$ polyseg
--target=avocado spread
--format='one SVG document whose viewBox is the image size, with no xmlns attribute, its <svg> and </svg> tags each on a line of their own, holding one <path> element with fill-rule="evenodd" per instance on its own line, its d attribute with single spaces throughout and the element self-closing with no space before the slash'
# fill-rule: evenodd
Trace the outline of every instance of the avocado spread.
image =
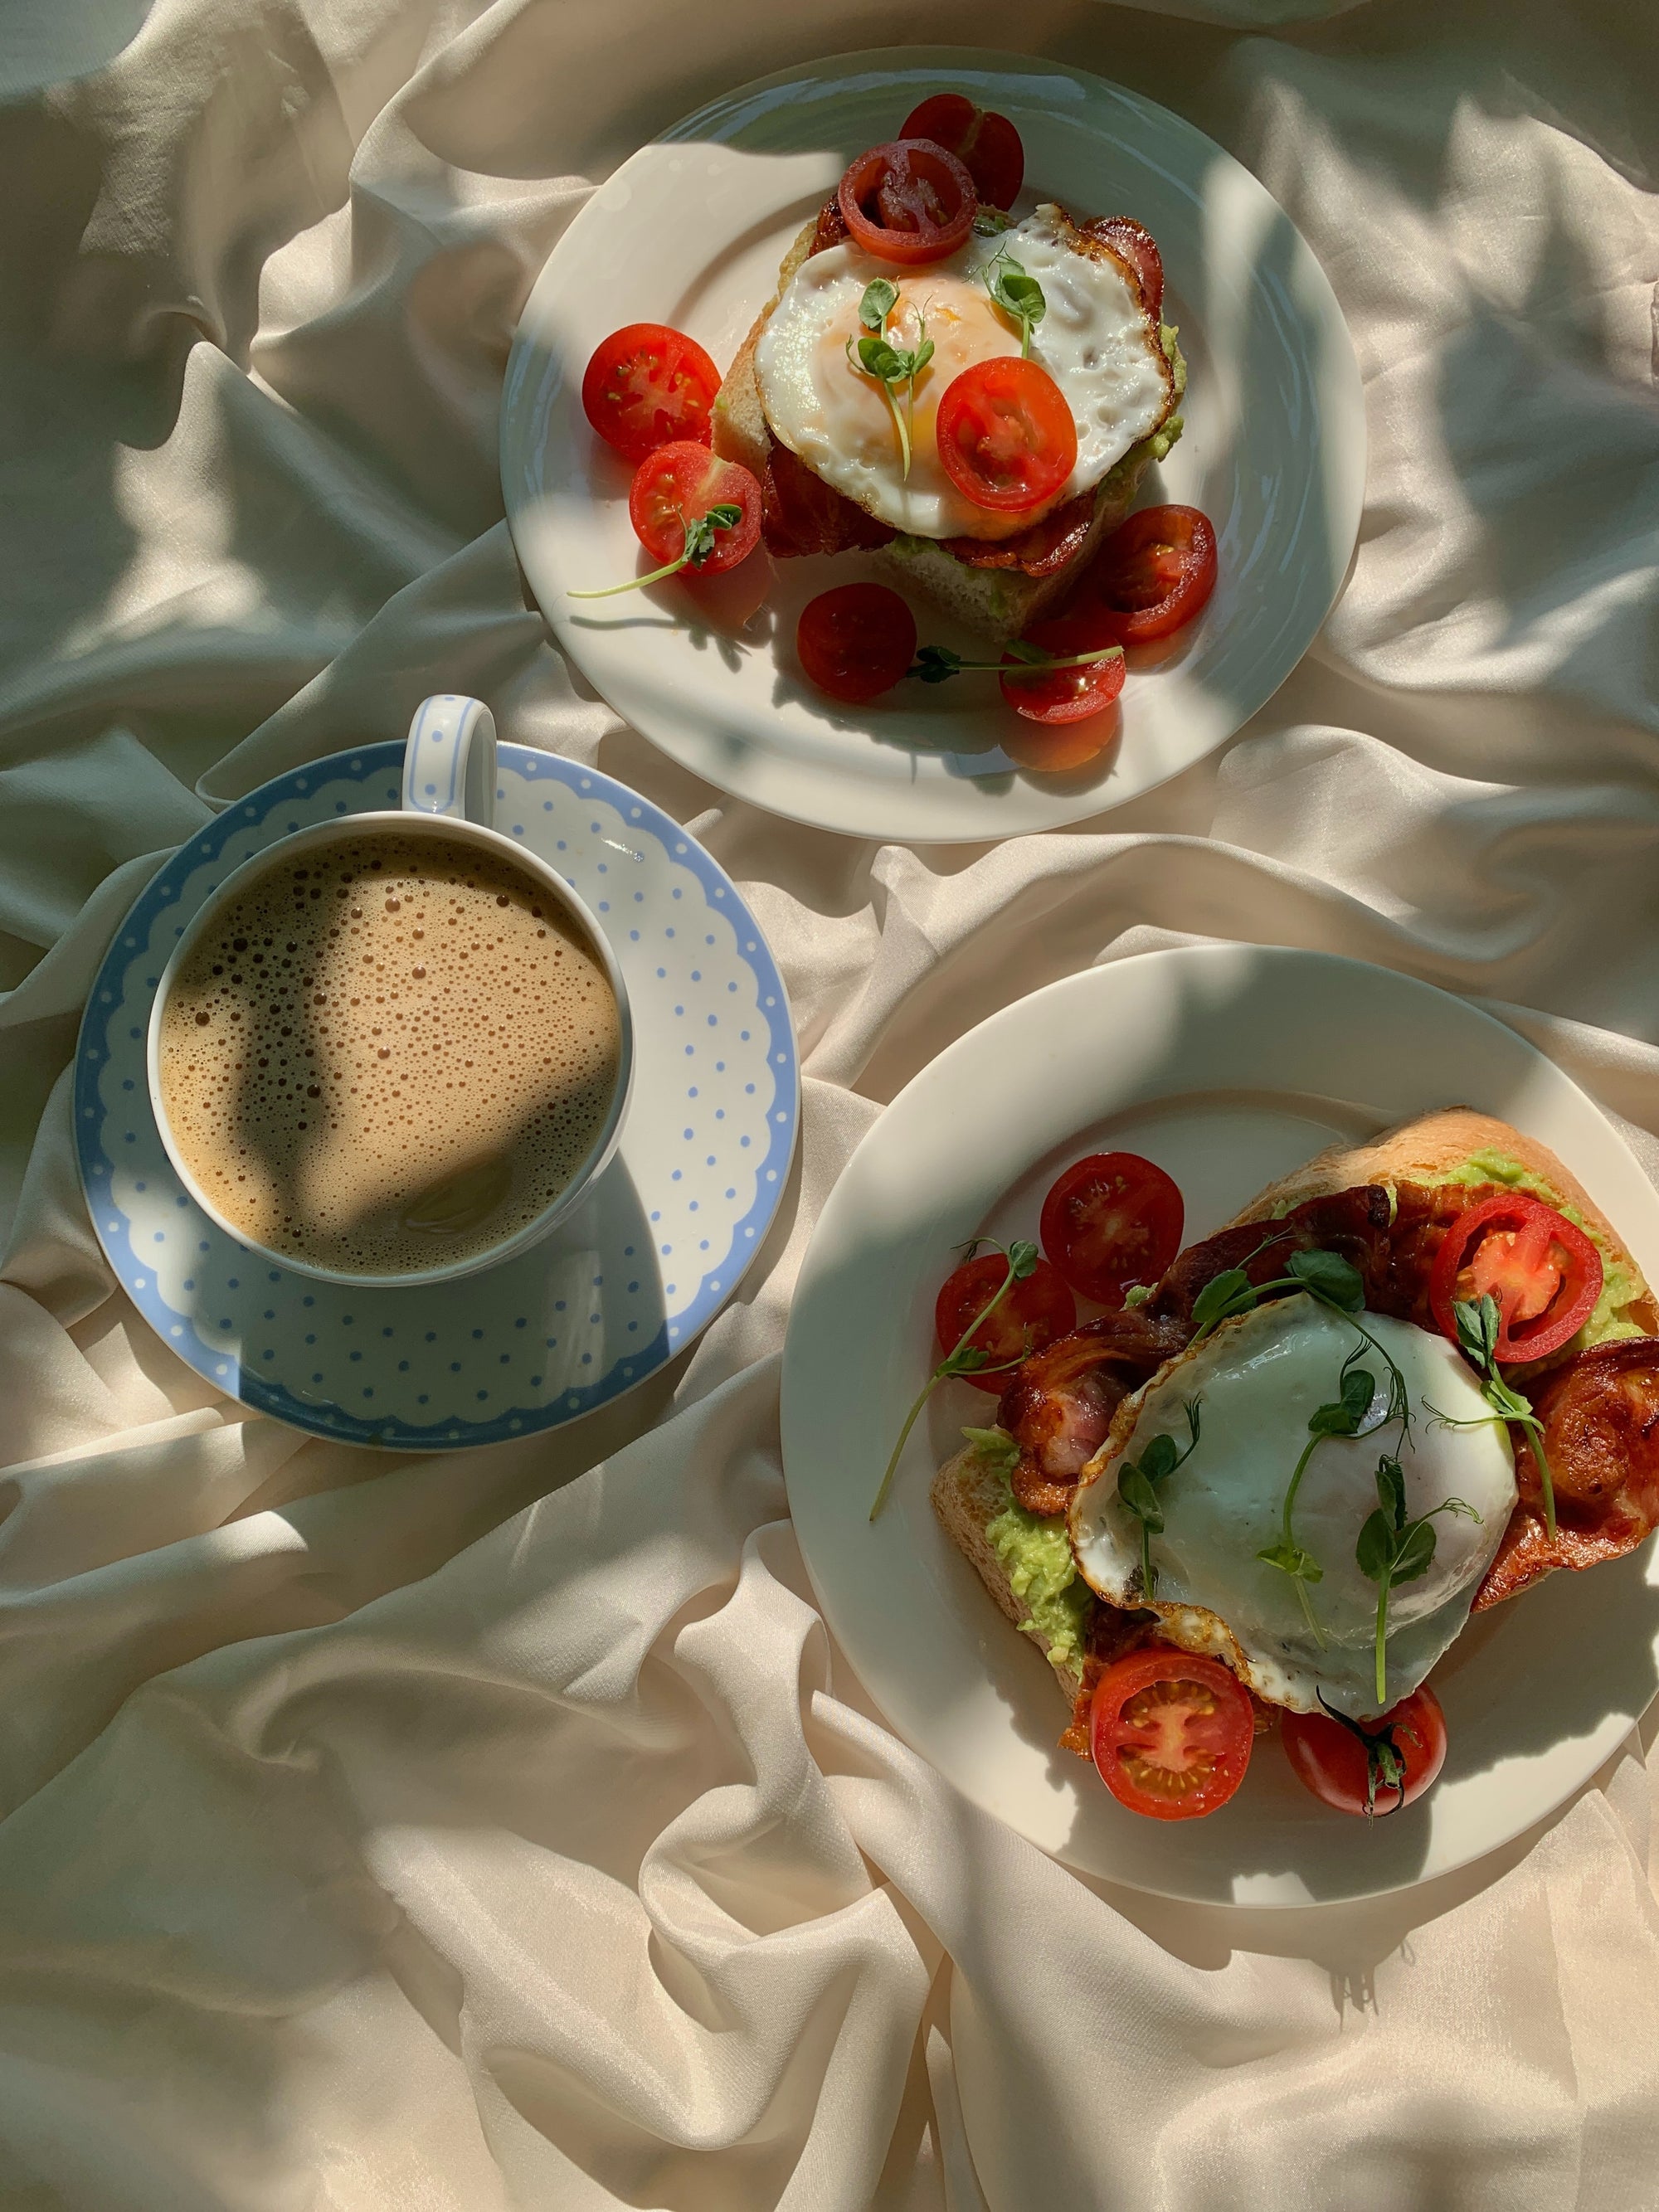
<svg viewBox="0 0 1659 2212">
<path fill-rule="evenodd" d="M 1044 1642 L 1052 1662 L 1079 1667 L 1091 1593 L 1078 1577 L 1065 1518 L 1038 1518 L 1015 1504 L 1010 1492 L 1008 1505 L 986 1525 L 985 1534 L 1005 1571 L 1014 1596 L 1028 1609 L 1020 1628 L 1033 1630 Z"/>
</svg>

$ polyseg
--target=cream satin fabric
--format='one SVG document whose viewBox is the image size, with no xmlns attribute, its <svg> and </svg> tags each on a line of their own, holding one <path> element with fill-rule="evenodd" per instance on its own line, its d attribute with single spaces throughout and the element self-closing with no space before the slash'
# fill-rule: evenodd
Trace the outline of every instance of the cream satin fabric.
<svg viewBox="0 0 1659 2212">
<path fill-rule="evenodd" d="M 882 1725 L 825 1641 L 791 1538 L 776 1443 L 778 1353 L 798 1262 L 825 1191 L 885 1099 L 951 1037 L 1052 976 L 1182 934 L 1323 946 L 1398 966 L 1497 1006 L 1620 1114 L 1657 1171 L 1659 406 L 1656 404 L 1655 15 L 1650 5 L 1216 5 L 1187 20 L 1054 0 L 868 12 L 848 0 L 516 0 L 478 14 L 434 0 L 15 0 L 0 33 L 0 398 L 8 454 L 0 514 L 0 2203 L 35 2211 L 856 2209 L 1647 2212 L 1659 2199 L 1659 1944 L 1641 1747 L 1503 1863 L 1369 1908 L 1274 1916 L 1182 1910 L 1082 1883 L 959 1803 Z M 894 32 L 1018 46 L 1113 75 L 1188 113 L 1263 175 L 1322 256 L 1349 318 L 1369 388 L 1370 489 L 1354 576 L 1322 639 L 1278 696 L 1220 756 L 1091 831 L 948 852 L 866 848 L 758 816 L 665 763 L 568 675 L 526 602 L 499 507 L 497 388 L 519 302 L 590 180 L 697 100 L 758 72 Z M 304 1439 L 210 1396 L 112 1291 L 79 1200 L 65 1097 L 78 1009 L 106 940 L 160 858 L 222 802 L 289 765 L 404 726 L 437 687 L 482 692 L 507 737 L 597 761 L 685 818 L 745 887 L 783 963 L 806 1054 L 806 1133 L 784 1218 L 743 1293 L 687 1361 L 578 1431 L 488 1452 L 402 1462 Z"/>
</svg>

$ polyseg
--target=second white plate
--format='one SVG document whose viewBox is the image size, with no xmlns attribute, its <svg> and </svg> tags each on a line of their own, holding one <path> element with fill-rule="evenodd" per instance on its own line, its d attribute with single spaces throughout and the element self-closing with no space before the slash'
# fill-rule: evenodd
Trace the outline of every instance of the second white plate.
<svg viewBox="0 0 1659 2212">
<path fill-rule="evenodd" d="M 1254 177 L 1191 125 L 1145 99 L 1055 64 L 971 50 L 910 48 L 842 56 L 747 86 L 696 112 L 636 153 L 593 196 L 562 237 L 528 300 L 508 368 L 501 435 L 505 503 L 525 571 L 563 650 L 613 707 L 666 752 L 713 783 L 780 813 L 836 830 L 911 842 L 984 840 L 1072 823 L 1130 799 L 1188 768 L 1224 740 L 1275 691 L 1313 639 L 1341 585 L 1357 536 L 1365 471 L 1363 396 L 1352 344 L 1330 284 L 1289 218 Z M 1018 767 L 1000 749 L 1009 715 L 989 678 L 933 688 L 908 682 L 866 708 L 837 707 L 804 682 L 792 642 L 801 607 L 817 592 L 867 573 L 860 556 L 748 563 L 714 586 L 670 582 L 622 603 L 580 605 L 567 592 L 636 574 L 638 550 L 626 517 L 627 467 L 593 437 L 580 409 L 580 378 L 599 339 L 629 320 L 665 321 L 690 331 L 724 368 L 774 289 L 781 253 L 861 149 L 892 137 L 914 104 L 939 89 L 959 89 L 1013 118 L 1027 148 L 1028 199 L 1051 195 L 1079 214 L 1132 213 L 1156 236 L 1167 269 L 1166 319 L 1178 324 L 1190 371 L 1183 437 L 1140 495 L 1201 507 L 1218 532 L 1221 580 L 1200 623 L 1162 665 L 1133 672 L 1121 700 L 1121 737 L 1085 769 L 1044 777 Z M 969 651 L 975 641 L 919 607 L 924 637 Z"/>
<path fill-rule="evenodd" d="M 883 1518 L 868 1522 L 869 1502 L 906 1410 L 933 1362 L 933 1302 L 957 1247 L 972 1235 L 1033 1236 L 1042 1195 L 1062 1164 L 1095 1149 L 1130 1148 L 1158 1162 L 1183 1189 L 1188 1242 L 1210 1233 L 1264 1186 L 1339 1136 L 1352 1140 L 1433 1107 L 1463 1103 L 1501 1116 L 1553 1148 L 1617 1224 L 1650 1279 L 1659 1279 L 1659 1194 L 1592 1101 L 1522 1037 L 1455 998 L 1392 972 L 1307 951 L 1228 947 L 1170 950 L 1088 970 L 1018 1001 L 955 1043 L 905 1088 L 859 1148 L 819 1217 L 792 1308 L 783 1378 L 783 1448 L 791 1508 L 811 1577 L 830 1624 L 862 1680 L 900 1733 L 969 1798 L 1075 1868 L 1165 1895 L 1264 1906 L 1364 1897 L 1453 1870 L 1548 1817 L 1612 1755 L 1659 1686 L 1659 1585 L 1653 1547 L 1585 1573 L 1563 1573 L 1473 1623 L 1434 1673 L 1451 1735 L 1443 1778 L 1420 1803 L 1371 1826 L 1326 1811 L 1294 1779 L 1275 1742 L 1263 1742 L 1237 1798 L 1210 1818 L 1169 1826 L 1125 1812 L 1083 1762 L 1055 1747 L 1066 1711 L 1042 1656 L 1011 1629 L 935 1520 L 927 1493 L 933 1468 L 959 1447 L 961 1425 L 988 1419 L 988 1397 L 960 1382 L 938 1390 L 911 1440 Z"/>
</svg>

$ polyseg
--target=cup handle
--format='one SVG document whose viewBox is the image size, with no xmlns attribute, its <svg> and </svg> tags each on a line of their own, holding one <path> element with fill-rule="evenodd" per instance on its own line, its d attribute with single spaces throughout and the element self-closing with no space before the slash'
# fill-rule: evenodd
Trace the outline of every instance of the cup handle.
<svg viewBox="0 0 1659 2212">
<path fill-rule="evenodd" d="M 425 699 L 413 716 L 406 744 L 402 790 L 402 808 L 493 827 L 496 769 L 496 732 L 491 711 L 478 699 L 457 695 L 438 695 Z"/>
</svg>

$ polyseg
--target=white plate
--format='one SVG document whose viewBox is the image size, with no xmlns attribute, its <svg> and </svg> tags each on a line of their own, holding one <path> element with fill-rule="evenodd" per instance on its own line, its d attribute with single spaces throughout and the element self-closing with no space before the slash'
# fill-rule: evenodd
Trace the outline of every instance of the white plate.
<svg viewBox="0 0 1659 2212">
<path fill-rule="evenodd" d="M 459 1280 L 408 1289 L 335 1286 L 267 1264 L 205 1218 L 179 1183 L 149 1107 L 144 1040 L 160 972 L 187 923 L 228 871 L 292 830 L 320 820 L 398 805 L 404 745 L 398 740 L 317 761 L 258 787 L 188 840 L 140 896 L 112 943 L 90 993 L 77 1048 L 75 1122 L 79 1164 L 94 1231 L 123 1286 L 163 1340 L 216 1387 L 282 1420 L 328 1437 L 405 1450 L 461 1449 L 561 1426 L 634 1388 L 684 1349 L 730 1297 L 766 1236 L 786 1184 L 799 1118 L 797 1060 L 787 999 L 765 939 L 728 878 L 696 842 L 647 800 L 594 769 L 517 744 L 499 747 L 495 822 L 571 881 L 608 934 L 626 981 L 635 1022 L 636 1075 L 618 1152 L 580 1208 L 536 1247 Z"/>
<path fill-rule="evenodd" d="M 1180 773 L 1221 743 L 1272 695 L 1307 648 L 1340 587 L 1357 536 L 1365 465 L 1362 388 L 1348 334 L 1328 283 L 1298 232 L 1259 182 L 1198 130 L 1150 101 L 1060 64 L 970 50 L 915 48 L 848 55 L 775 76 L 710 104 L 635 155 L 592 197 L 556 246 L 526 305 L 508 367 L 501 439 L 506 507 L 525 570 L 564 651 L 617 711 L 675 758 L 715 784 L 784 815 L 855 835 L 920 842 L 987 839 L 1079 821 Z M 1131 672 L 1121 704 L 1121 738 L 1086 769 L 1046 779 L 1017 768 L 1000 749 L 1008 715 L 989 677 L 933 688 L 906 683 L 869 708 L 839 708 L 807 687 L 793 657 L 795 622 L 808 598 L 867 572 L 858 556 L 781 562 L 764 605 L 749 616 L 769 566 L 761 553 L 714 589 L 670 582 L 624 602 L 579 607 L 566 592 L 641 573 L 624 504 L 629 470 L 590 433 L 580 408 L 580 378 L 595 345 L 623 323 L 649 319 L 687 329 L 724 368 L 774 289 L 782 252 L 861 149 L 894 135 L 912 106 L 934 90 L 956 88 L 1013 118 L 1028 150 L 1028 201 L 1051 195 L 1078 214 L 1133 213 L 1158 239 L 1167 270 L 1167 318 L 1178 324 L 1190 371 L 1183 438 L 1143 484 L 1142 504 L 1172 499 L 1203 507 L 1218 531 L 1221 580 L 1203 620 L 1163 666 Z M 919 607 L 924 637 L 967 648 L 975 641 Z"/>
<path fill-rule="evenodd" d="M 1273 1743 L 1264 1743 L 1237 1799 L 1212 1817 L 1171 1826 L 1127 1814 L 1080 1760 L 1054 1748 L 1066 1710 L 1042 1656 L 1010 1627 L 936 1522 L 926 1495 L 933 1471 L 992 1402 L 963 1382 L 944 1387 L 913 1436 L 886 1510 L 872 1528 L 868 1505 L 906 1409 L 933 1362 L 933 1301 L 957 1245 L 975 1234 L 1034 1236 L 1042 1195 L 1062 1164 L 1096 1148 L 1133 1148 L 1164 1166 L 1185 1193 L 1188 1241 L 1206 1235 L 1270 1181 L 1338 1136 L 1355 1139 L 1420 1111 L 1461 1102 L 1501 1116 L 1553 1147 L 1620 1228 L 1645 1273 L 1659 1280 L 1659 1199 L 1621 1139 L 1576 1085 L 1516 1034 L 1453 997 L 1394 973 L 1313 952 L 1230 947 L 1170 950 L 1089 970 L 1022 1000 L 959 1040 L 906 1086 L 855 1153 L 819 1218 L 793 1305 L 783 1375 L 783 1446 L 791 1509 L 815 1590 L 847 1656 L 896 1729 L 963 1794 L 1072 1866 L 1164 1895 L 1270 1906 L 1369 1896 L 1453 1870 L 1549 1816 L 1614 1752 L 1659 1686 L 1659 1585 L 1652 1547 L 1586 1573 L 1562 1573 L 1471 1626 L 1435 1673 L 1451 1737 L 1443 1779 L 1419 1803 L 1370 1827 L 1327 1812 L 1301 1789 Z"/>
</svg>

